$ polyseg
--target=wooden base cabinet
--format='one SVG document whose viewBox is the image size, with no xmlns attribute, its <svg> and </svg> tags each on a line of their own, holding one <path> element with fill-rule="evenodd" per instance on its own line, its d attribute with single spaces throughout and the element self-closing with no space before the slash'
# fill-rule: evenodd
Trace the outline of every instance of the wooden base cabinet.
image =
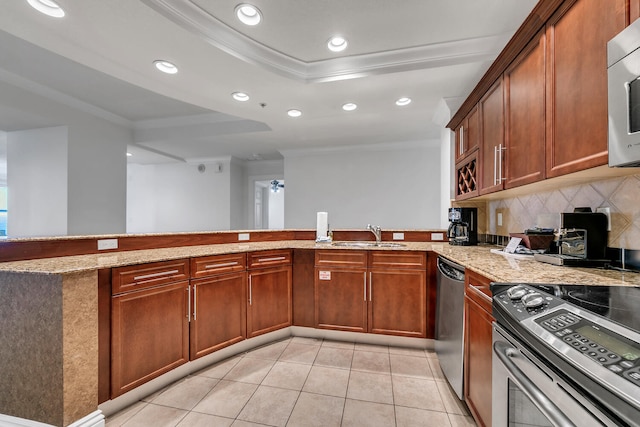
<svg viewBox="0 0 640 427">
<path fill-rule="evenodd" d="M 478 426 L 491 426 L 492 406 L 492 323 L 494 319 L 491 314 L 491 293 L 489 289 L 489 279 L 467 270 L 465 281 L 465 288 L 464 367 L 464 392 L 465 400 Z"/>
<path fill-rule="evenodd" d="M 246 254 L 241 253 L 192 258 L 190 262 L 192 295 L 191 296 L 190 349 L 190 358 L 193 360 L 246 339 L 246 312 L 247 302 L 246 293 L 247 289 Z"/>
<path fill-rule="evenodd" d="M 189 260 L 178 260 L 125 267 L 113 268 L 112 274 L 111 323 L 111 397 L 116 397 L 189 361 Z"/>
<path fill-rule="evenodd" d="M 247 337 L 249 338 L 292 325 L 292 281 L 291 250 L 282 251 L 268 251 L 249 254 L 248 300 L 247 317 Z"/>
<path fill-rule="evenodd" d="M 247 274 L 243 271 L 235 273 L 215 275 L 209 278 L 196 279 L 191 281 L 193 290 L 192 301 L 192 318 L 190 326 L 190 354 L 191 360 L 195 359 L 241 341 L 246 338 L 246 288 Z"/>
<path fill-rule="evenodd" d="M 363 332 L 425 338 L 427 319 L 426 254 L 417 252 L 383 251 L 333 251 L 316 251 L 315 303 L 316 313 L 316 327 L 355 332 Z"/>
</svg>

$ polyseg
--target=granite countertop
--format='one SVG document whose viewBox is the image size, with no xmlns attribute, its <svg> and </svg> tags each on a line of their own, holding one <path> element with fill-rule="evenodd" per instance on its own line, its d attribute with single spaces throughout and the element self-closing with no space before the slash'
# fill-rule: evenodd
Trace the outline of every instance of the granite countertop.
<svg viewBox="0 0 640 427">
<path fill-rule="evenodd" d="M 172 248 L 128 251 L 8 262 L 0 263 L 0 272 L 51 274 L 64 274 L 152 262 L 231 253 L 283 249 L 371 250 L 432 251 L 449 259 L 496 282 L 518 282 L 562 284 L 601 285 L 623 285 L 640 286 L 640 273 L 626 272 L 589 268 L 564 267 L 541 263 L 530 259 L 517 259 L 489 252 L 497 246 L 455 246 L 440 242 L 402 242 L 403 247 L 369 247 L 365 248 L 336 246 L 330 244 L 304 240 L 285 240 L 268 242 L 254 242 L 190 246 Z"/>
<path fill-rule="evenodd" d="M 0 271 L 23 273 L 54 274 L 64 274 L 152 262 L 165 261 L 185 258 L 254 251 L 285 249 L 318 249 L 341 250 L 393 250 L 416 251 L 430 251 L 434 242 L 402 242 L 403 247 L 369 247 L 365 248 L 332 246 L 328 243 L 318 243 L 314 241 L 296 240 L 284 240 L 282 241 L 235 243 L 177 247 L 173 248 L 111 252 L 98 254 L 45 258 L 31 260 L 4 262 L 0 263 Z"/>
<path fill-rule="evenodd" d="M 446 244 L 434 245 L 431 249 L 441 255 L 496 282 L 514 283 L 518 282 L 527 283 L 598 285 L 621 285 L 640 286 L 640 273 L 592 268 L 581 268 L 551 265 L 530 259 L 518 259 L 504 255 L 491 253 L 489 249 L 498 248 L 494 246 L 486 246 L 482 245 L 473 247 L 453 246 Z"/>
</svg>

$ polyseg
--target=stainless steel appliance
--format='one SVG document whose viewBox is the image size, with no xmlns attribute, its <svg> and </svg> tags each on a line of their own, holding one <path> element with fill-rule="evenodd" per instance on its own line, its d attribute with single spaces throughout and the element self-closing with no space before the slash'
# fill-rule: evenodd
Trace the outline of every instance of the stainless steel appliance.
<svg viewBox="0 0 640 427">
<path fill-rule="evenodd" d="M 640 426 L 640 321 L 635 314 L 640 303 L 640 288 L 629 286 L 618 287 L 503 284 L 491 285 L 493 296 L 493 312 L 495 319 L 493 334 L 493 394 L 492 418 L 495 426 L 517 425 L 540 426 Z"/>
<path fill-rule="evenodd" d="M 536 260 L 557 265 L 567 265 L 589 267 L 601 267 L 611 262 L 607 257 L 608 227 L 608 219 L 604 213 L 582 212 L 574 212 L 570 213 L 561 213 L 560 220 L 560 228 L 557 242 L 558 254 L 533 254 Z"/>
<path fill-rule="evenodd" d="M 478 241 L 477 230 L 477 208 L 463 207 L 449 208 L 448 217 L 450 224 L 448 228 L 447 235 L 450 244 L 455 245 L 477 245 Z"/>
<path fill-rule="evenodd" d="M 443 257 L 438 257 L 437 264 L 438 268 L 437 283 L 436 334 L 435 349 L 444 375 L 459 398 L 463 401 L 463 359 L 464 351 L 463 347 L 464 305 L 464 290 L 465 268 Z"/>
<path fill-rule="evenodd" d="M 609 166 L 626 167 L 640 167 L 640 79 L 640 20 L 636 20 L 611 40 L 607 45 L 608 61 L 608 138 Z"/>
</svg>

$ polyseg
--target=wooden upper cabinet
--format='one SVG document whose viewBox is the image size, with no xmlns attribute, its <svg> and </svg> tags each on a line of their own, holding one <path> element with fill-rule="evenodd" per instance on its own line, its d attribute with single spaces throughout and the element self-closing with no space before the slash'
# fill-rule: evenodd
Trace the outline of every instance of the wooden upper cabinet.
<svg viewBox="0 0 640 427">
<path fill-rule="evenodd" d="M 640 0 L 630 0 L 629 3 L 629 18 L 630 18 L 629 22 L 631 23 L 640 18 Z"/>
<path fill-rule="evenodd" d="M 455 150 L 456 156 L 456 160 L 463 158 L 470 154 L 478 147 L 479 135 L 479 125 L 478 110 L 475 106 L 456 130 L 456 145 Z"/>
<path fill-rule="evenodd" d="M 503 189 L 503 153 L 505 148 L 504 141 L 504 98 L 502 78 L 499 78 L 479 102 L 480 126 L 480 150 L 479 163 L 481 166 L 479 172 L 479 192 L 481 195 Z"/>
<path fill-rule="evenodd" d="M 545 121 L 545 36 L 544 32 L 540 32 L 507 69 L 504 74 L 506 112 L 505 117 L 505 143 L 507 147 L 505 154 L 505 166 L 504 170 L 505 188 L 511 188 L 545 179 L 545 138 L 546 134 Z"/>
<path fill-rule="evenodd" d="M 605 164 L 608 160 L 607 143 L 607 42 L 625 27 L 628 0 L 579 0 L 565 2 L 547 23 L 546 31 L 547 43 L 547 109 L 546 177 L 553 177 Z"/>
</svg>

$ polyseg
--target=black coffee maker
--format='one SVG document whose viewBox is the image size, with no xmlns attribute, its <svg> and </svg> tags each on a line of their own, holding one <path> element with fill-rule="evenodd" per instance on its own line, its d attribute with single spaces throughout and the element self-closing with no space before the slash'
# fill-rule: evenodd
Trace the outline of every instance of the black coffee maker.
<svg viewBox="0 0 640 427">
<path fill-rule="evenodd" d="M 448 213 L 448 217 L 450 224 L 447 232 L 447 236 L 451 245 L 461 245 L 466 246 L 473 245 L 477 245 L 478 241 L 477 230 L 477 208 L 465 207 L 459 207 L 455 208 L 449 208 Z"/>
</svg>

